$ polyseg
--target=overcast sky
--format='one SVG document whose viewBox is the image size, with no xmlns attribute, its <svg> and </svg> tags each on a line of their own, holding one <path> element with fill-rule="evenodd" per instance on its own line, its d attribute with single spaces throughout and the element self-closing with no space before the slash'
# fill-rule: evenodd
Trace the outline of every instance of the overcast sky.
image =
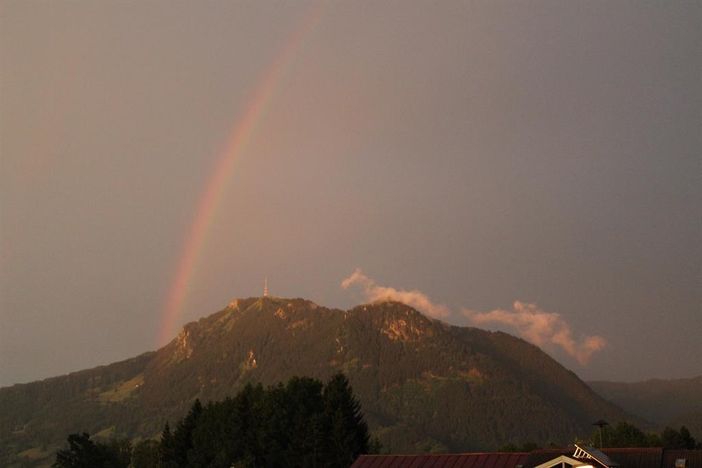
<svg viewBox="0 0 702 468">
<path fill-rule="evenodd" d="M 273 295 L 308 298 L 324 306 L 347 308 L 372 297 L 369 284 L 421 292 L 448 311 L 443 320 L 464 326 L 482 316 L 481 327 L 506 330 L 537 342 L 529 319 L 554 318 L 556 335 L 565 326 L 577 346 L 596 336 L 606 343 L 585 360 L 549 335 L 539 345 L 583 378 L 626 380 L 702 375 L 702 2 L 391 1 L 381 2 L 186 1 L 0 1 L 0 386 L 34 380 L 124 359 L 158 347 L 165 305 L 201 199 L 223 151 L 272 65 L 287 52 L 288 63 L 267 89 L 269 98 L 226 180 L 191 273 L 176 325 L 219 311 L 234 297 L 260 296 L 265 275 Z M 340 282 L 359 267 L 368 279 L 344 290 Z M 512 327 L 491 312 L 517 318 Z"/>
</svg>

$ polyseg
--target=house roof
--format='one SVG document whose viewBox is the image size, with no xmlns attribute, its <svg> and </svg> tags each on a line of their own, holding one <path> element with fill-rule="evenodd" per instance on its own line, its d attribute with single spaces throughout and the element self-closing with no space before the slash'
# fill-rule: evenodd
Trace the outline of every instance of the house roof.
<svg viewBox="0 0 702 468">
<path fill-rule="evenodd" d="M 533 451 L 528 454 L 528 457 L 525 463 L 525 466 L 530 467 L 534 467 L 540 465 L 563 455 L 569 456 L 572 455 L 573 451 L 572 449 L 567 448 L 565 449 L 538 449 Z"/>
<path fill-rule="evenodd" d="M 577 467 L 584 466 L 592 466 L 592 462 L 585 461 L 569 457 L 570 456 L 562 455 L 537 466 L 534 468 L 541 468 L 562 467 L 565 463 L 569 466 Z"/>
<path fill-rule="evenodd" d="M 532 468 L 562 456 L 573 457 L 573 448 L 541 449 L 526 453 L 474 453 L 452 454 L 396 455 L 363 455 L 357 459 L 351 468 L 515 468 L 521 466 L 525 468 Z M 599 450 L 622 468 L 676 468 L 675 464 L 677 459 L 686 459 L 686 468 L 702 468 L 702 450 L 685 450 L 654 448 L 604 448 Z"/>
<path fill-rule="evenodd" d="M 446 454 L 404 455 L 363 455 L 358 458 L 351 468 L 513 468 L 520 465 L 525 466 L 529 453 L 480 453 Z"/>
<path fill-rule="evenodd" d="M 663 462 L 661 466 L 664 468 L 675 468 L 676 459 L 686 459 L 686 468 L 693 468 L 702 467 L 702 450 L 667 449 L 663 452 Z"/>
<path fill-rule="evenodd" d="M 611 459 L 617 461 L 622 468 L 636 467 L 637 468 L 660 468 L 664 449 L 659 447 L 654 447 L 650 448 L 605 448 L 600 450 L 607 454 Z"/>
<path fill-rule="evenodd" d="M 609 456 L 603 452 L 593 447 L 587 446 L 581 446 L 577 444 L 574 444 L 576 449 L 574 453 L 574 457 L 578 458 L 591 459 L 596 461 L 600 464 L 605 467 L 614 467 L 619 466 L 619 463 L 615 462 Z"/>
<path fill-rule="evenodd" d="M 622 468 L 660 468 L 663 455 L 664 449 L 660 448 L 604 448 L 598 450 L 605 454 L 608 458 L 615 462 Z M 573 452 L 573 448 L 564 448 L 560 449 L 545 449 L 535 450 L 531 452 L 525 466 L 537 466 L 562 455 L 572 456 Z M 669 465 L 663 465 L 667 468 Z"/>
</svg>

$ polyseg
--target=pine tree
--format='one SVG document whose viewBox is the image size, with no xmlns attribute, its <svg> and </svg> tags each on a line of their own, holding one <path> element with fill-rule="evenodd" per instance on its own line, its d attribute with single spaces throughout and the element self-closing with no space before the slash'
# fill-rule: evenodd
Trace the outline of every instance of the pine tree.
<svg viewBox="0 0 702 468">
<path fill-rule="evenodd" d="M 202 411 L 202 406 L 198 398 L 196 399 L 187 416 L 179 422 L 173 434 L 174 446 L 174 460 L 177 467 L 184 467 L 188 466 L 188 453 L 193 447 L 192 435 Z"/>
<path fill-rule="evenodd" d="M 367 453 L 369 448 L 369 433 L 358 403 L 346 378 L 340 374 L 331 379 L 325 386 L 316 379 L 293 377 L 286 385 L 280 384 L 263 389 L 261 385 L 244 387 L 235 397 L 208 404 L 205 408 L 196 400 L 188 414 L 178 422 L 174 431 L 166 424 L 156 451 L 158 468 L 206 467 L 210 468 L 249 467 L 263 466 L 272 468 L 293 466 L 315 468 L 319 467 L 348 468 L 361 453 Z M 152 445 L 139 444 L 133 454 L 141 453 L 139 466 L 154 466 L 153 461 L 148 461 Z"/>
<path fill-rule="evenodd" d="M 166 422 L 161 437 L 159 455 L 159 466 L 162 468 L 177 468 L 176 455 L 175 441 L 168 422 Z"/>
<path fill-rule="evenodd" d="M 324 412 L 326 435 L 324 455 L 324 466 L 343 468 L 349 467 L 361 453 L 368 453 L 369 443 L 369 432 L 360 409 L 360 404 L 354 396 L 350 385 L 346 377 L 342 374 L 337 374 L 331 378 L 325 387 L 323 392 L 324 406 Z"/>
<path fill-rule="evenodd" d="M 160 466 L 160 445 L 158 441 L 150 439 L 146 439 L 136 444 L 132 452 L 131 465 L 134 468 L 155 468 Z"/>
</svg>

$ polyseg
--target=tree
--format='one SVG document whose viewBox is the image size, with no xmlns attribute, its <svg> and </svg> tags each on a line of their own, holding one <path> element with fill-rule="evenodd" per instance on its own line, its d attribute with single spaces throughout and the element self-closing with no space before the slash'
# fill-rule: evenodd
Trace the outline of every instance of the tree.
<svg viewBox="0 0 702 468">
<path fill-rule="evenodd" d="M 209 403 L 203 408 L 192 434 L 192 447 L 188 453 L 188 463 L 192 466 L 205 466 L 213 468 L 228 468 L 234 463 L 244 464 L 242 466 L 252 465 L 263 457 L 264 451 L 261 441 L 261 429 L 265 416 L 261 410 L 264 393 L 263 388 L 259 385 L 247 385 L 233 398 L 228 398 L 222 401 Z"/>
<path fill-rule="evenodd" d="M 192 467 L 229 468 L 233 466 L 244 468 L 263 466 L 273 468 L 293 466 L 315 468 L 319 467 L 348 468 L 361 453 L 369 453 L 369 431 L 347 378 L 340 374 L 335 376 L 325 385 L 315 379 L 294 377 L 284 385 L 280 384 L 263 389 L 261 385 L 248 385 L 233 397 L 219 402 L 211 402 L 204 406 L 196 399 L 187 415 L 177 422 L 173 432 L 166 422 L 160 441 L 149 440 L 140 442 L 133 450 L 128 440 L 116 440 L 106 445 L 92 442 L 87 434 L 69 436 L 70 449 L 59 452 L 56 467 L 93 467 L 122 468 L 130 464 L 134 468 L 183 468 Z M 380 442 L 374 441 L 373 448 L 380 450 Z"/>
<path fill-rule="evenodd" d="M 159 450 L 159 463 L 162 468 L 177 468 L 176 455 L 176 443 L 168 422 L 167 421 L 162 432 Z"/>
<path fill-rule="evenodd" d="M 649 446 L 649 436 L 637 427 L 627 422 L 622 421 L 618 423 L 607 432 L 606 438 L 607 446 L 612 447 L 644 447 Z"/>
<path fill-rule="evenodd" d="M 679 431 L 669 427 L 665 428 L 660 435 L 655 433 L 645 433 L 637 427 L 629 423 L 621 421 L 606 431 L 605 430 L 604 444 L 610 447 L 658 447 L 662 446 L 667 448 L 690 449 L 696 448 L 698 444 L 685 426 L 682 426 Z M 595 432 L 592 436 L 591 441 L 598 440 L 599 432 Z"/>
<path fill-rule="evenodd" d="M 110 457 L 113 461 L 111 466 L 126 467 L 130 465 L 133 447 L 130 439 L 125 438 L 123 439 L 112 439 L 106 444 L 97 443 L 97 445 L 105 448 Z"/>
<path fill-rule="evenodd" d="M 129 464 L 129 456 L 131 451 L 131 447 L 128 441 L 116 441 L 110 445 L 96 443 L 90 440 L 90 435 L 86 433 L 80 434 L 69 434 L 68 439 L 69 448 L 58 451 L 55 463 L 52 466 L 56 468 L 93 468 L 97 467 L 110 468 L 127 468 Z"/>
<path fill-rule="evenodd" d="M 159 441 L 148 439 L 140 442 L 133 448 L 131 459 L 132 468 L 154 468 L 159 466 L 160 460 L 160 446 Z"/>
<path fill-rule="evenodd" d="M 694 449 L 697 445 L 695 440 L 691 435 L 688 429 L 683 425 L 678 432 L 671 427 L 666 427 L 661 434 L 661 441 L 664 447 L 668 448 L 689 449 Z"/>
<path fill-rule="evenodd" d="M 170 461 L 175 463 L 177 467 L 184 467 L 188 465 L 188 452 L 193 448 L 192 435 L 202 411 L 202 406 L 198 398 L 196 399 L 187 416 L 179 422 L 173 434 L 173 449 L 172 453 L 173 457 Z"/>
<path fill-rule="evenodd" d="M 354 396 L 350 385 L 346 377 L 342 374 L 337 374 L 331 378 L 325 387 L 323 395 L 326 437 L 325 444 L 325 466 L 334 467 L 349 467 L 359 455 L 368 452 L 369 444 L 369 434 L 367 425 L 360 410 L 360 404 Z"/>
</svg>

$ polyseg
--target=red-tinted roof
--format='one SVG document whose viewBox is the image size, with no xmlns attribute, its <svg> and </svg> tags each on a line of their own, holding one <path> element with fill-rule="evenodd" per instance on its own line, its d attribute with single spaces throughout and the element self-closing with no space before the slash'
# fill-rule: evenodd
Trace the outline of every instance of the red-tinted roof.
<svg viewBox="0 0 702 468">
<path fill-rule="evenodd" d="M 363 455 L 357 459 L 351 468 L 515 468 L 520 465 L 526 468 L 532 468 L 562 455 L 573 456 L 573 448 L 563 449 L 541 449 L 526 453 L 475 453 L 453 454 L 397 455 Z M 680 459 L 686 459 L 686 468 L 702 468 L 702 450 L 685 450 L 654 448 L 604 448 L 600 450 L 621 468 L 675 468 L 675 460 Z"/>
<path fill-rule="evenodd" d="M 605 448 L 601 449 L 611 460 L 619 464 L 621 468 L 660 468 L 663 455 L 663 449 L 659 447 L 653 447 L 649 448 Z"/>
<path fill-rule="evenodd" d="M 417 455 L 361 455 L 352 466 L 352 468 L 513 468 L 525 464 L 529 453 L 468 453 L 466 454 L 439 454 Z"/>
<path fill-rule="evenodd" d="M 702 468 L 702 450 L 666 449 L 664 452 L 662 468 L 675 468 L 675 463 L 677 459 L 686 459 L 686 468 Z"/>
<path fill-rule="evenodd" d="M 600 450 L 604 453 L 614 462 L 618 464 L 620 468 L 660 468 L 663 457 L 663 448 L 604 448 Z M 561 455 L 573 456 L 573 448 L 564 448 L 562 449 L 543 449 L 535 450 L 531 452 L 525 466 L 531 467 L 540 465 Z"/>
</svg>

